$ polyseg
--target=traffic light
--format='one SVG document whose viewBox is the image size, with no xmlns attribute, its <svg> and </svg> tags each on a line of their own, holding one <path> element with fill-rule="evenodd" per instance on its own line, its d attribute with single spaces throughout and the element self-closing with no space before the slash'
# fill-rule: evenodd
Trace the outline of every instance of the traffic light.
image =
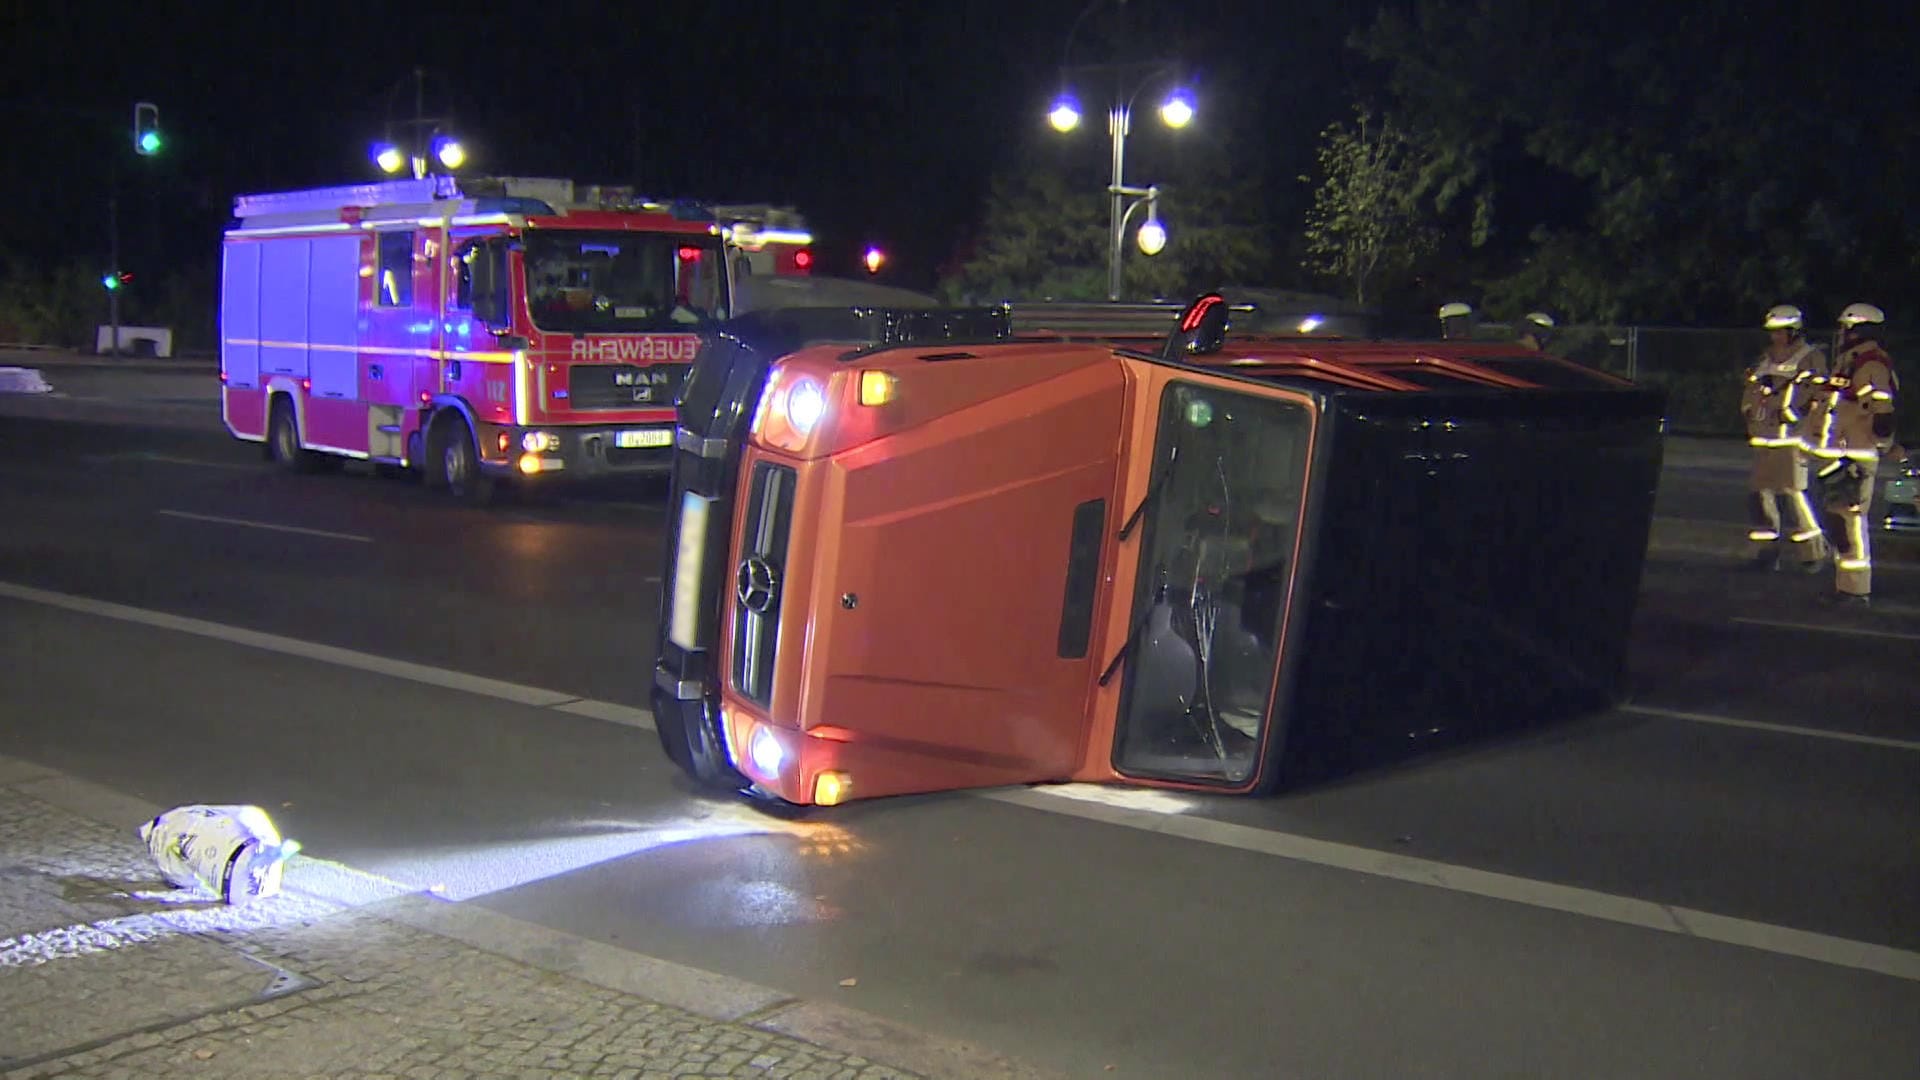
<svg viewBox="0 0 1920 1080">
<path fill-rule="evenodd" d="M 103 276 L 102 281 L 103 287 L 110 292 L 118 290 L 131 280 L 133 275 L 128 272 L 121 272 L 117 274 L 109 273 Z"/>
<path fill-rule="evenodd" d="M 147 156 L 158 154 L 163 147 L 164 140 L 159 128 L 157 105 L 149 102 L 140 102 L 135 105 L 133 132 L 134 145 L 137 153 Z"/>
</svg>

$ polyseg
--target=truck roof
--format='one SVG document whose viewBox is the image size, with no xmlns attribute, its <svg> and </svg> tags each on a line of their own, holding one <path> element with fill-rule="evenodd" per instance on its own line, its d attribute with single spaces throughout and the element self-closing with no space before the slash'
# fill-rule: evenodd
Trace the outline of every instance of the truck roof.
<svg viewBox="0 0 1920 1080">
<path fill-rule="evenodd" d="M 546 178 L 433 176 L 424 178 L 239 195 L 234 202 L 235 232 L 334 231 L 372 223 L 413 221 L 425 226 L 497 224 L 539 228 L 612 228 L 697 234 L 719 232 L 721 221 L 713 208 L 688 200 L 658 200 L 637 196 L 631 188 L 577 184 L 572 180 Z M 760 211 L 787 221 L 797 221 L 797 215 L 767 207 L 729 208 L 734 211 Z"/>
</svg>

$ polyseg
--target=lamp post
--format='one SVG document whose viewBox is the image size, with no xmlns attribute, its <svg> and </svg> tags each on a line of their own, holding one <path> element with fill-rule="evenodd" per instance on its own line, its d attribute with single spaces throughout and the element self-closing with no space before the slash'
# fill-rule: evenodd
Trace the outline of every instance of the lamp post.
<svg viewBox="0 0 1920 1080">
<path fill-rule="evenodd" d="M 414 179 L 425 179 L 436 161 L 448 173 L 456 171 L 465 164 L 467 155 L 462 144 L 448 129 L 452 116 L 432 117 L 425 115 L 424 98 L 425 68 L 415 66 L 412 79 L 414 86 L 414 116 L 406 124 L 413 130 L 405 151 L 392 138 L 392 96 L 407 82 L 404 78 L 390 87 L 387 96 L 386 137 L 372 147 L 373 162 L 382 172 L 390 175 L 398 173 L 406 165 L 411 164 Z"/>
<path fill-rule="evenodd" d="M 1073 131 L 1080 122 L 1080 108 L 1071 87 L 1076 75 L 1112 79 L 1113 93 L 1108 115 L 1111 152 L 1108 300 L 1118 301 L 1121 293 L 1123 248 L 1126 224 L 1134 210 L 1145 204 L 1148 215 L 1137 238 L 1142 253 L 1151 256 L 1163 250 L 1168 236 L 1156 210 L 1160 190 L 1155 186 L 1128 186 L 1124 180 L 1125 147 L 1134 103 L 1150 84 L 1177 71 L 1177 63 L 1162 60 L 1069 67 L 1072 47 L 1082 23 L 1105 0 L 1089 0 L 1069 30 L 1061 67 L 1062 90 L 1048 113 L 1050 124 L 1062 134 Z M 1185 128 L 1194 116 L 1193 99 L 1188 91 L 1176 85 L 1158 109 L 1163 122 L 1173 129 Z"/>
<path fill-rule="evenodd" d="M 1150 84 L 1178 69 L 1173 62 L 1151 61 L 1137 64 L 1089 65 L 1063 70 L 1063 82 L 1069 73 L 1111 74 L 1116 89 L 1107 115 L 1111 144 L 1109 267 L 1108 297 L 1111 302 L 1120 299 L 1122 276 L 1122 255 L 1126 223 L 1134 211 L 1144 204 L 1149 213 L 1138 240 L 1143 253 L 1152 256 L 1164 248 L 1167 236 L 1157 212 L 1158 186 L 1131 186 L 1124 183 L 1125 147 L 1135 102 Z M 1160 118 L 1169 127 L 1179 129 L 1191 122 L 1194 112 L 1191 95 L 1177 86 L 1159 107 Z M 1061 133 L 1071 132 L 1080 121 L 1078 104 L 1070 90 L 1063 90 L 1048 114 L 1051 125 Z"/>
</svg>

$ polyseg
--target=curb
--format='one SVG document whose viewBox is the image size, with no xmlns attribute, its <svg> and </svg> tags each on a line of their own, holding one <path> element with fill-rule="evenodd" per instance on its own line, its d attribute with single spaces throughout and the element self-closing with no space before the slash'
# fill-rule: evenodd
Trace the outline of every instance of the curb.
<svg viewBox="0 0 1920 1080">
<path fill-rule="evenodd" d="M 436 935 L 552 974 L 677 1008 L 714 1023 L 737 1024 L 940 1080 L 1059 1080 L 1058 1075 L 1016 1061 L 969 1043 L 937 1036 L 861 1011 L 803 998 L 752 982 L 597 942 L 470 904 L 458 904 L 377 875 L 300 854 L 289 865 L 283 889 Z M 0 786 L 10 787 L 92 822 L 128 831 L 166 808 L 31 760 L 0 754 Z"/>
</svg>

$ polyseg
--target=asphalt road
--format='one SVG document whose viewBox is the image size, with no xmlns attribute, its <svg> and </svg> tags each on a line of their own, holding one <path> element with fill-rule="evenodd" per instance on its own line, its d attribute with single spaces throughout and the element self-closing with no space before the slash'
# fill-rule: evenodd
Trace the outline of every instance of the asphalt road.
<svg viewBox="0 0 1920 1080">
<path fill-rule="evenodd" d="M 1723 561 L 1658 556 L 1648 570 L 1636 637 L 1634 705 L 1580 722 L 1261 802 L 1131 793 L 1020 791 L 889 800 L 786 821 L 691 792 L 646 731 L 326 661 L 0 597 L 0 752 L 40 760 L 160 802 L 256 800 L 313 853 L 588 938 L 853 1006 L 1080 1076 L 1908 1076 L 1920 1054 L 1920 729 L 1920 573 L 1885 572 L 1873 612 L 1833 611 L 1818 602 L 1826 580 L 1744 574 Z M 409 485 L 363 475 L 293 476 L 268 471 L 255 450 L 182 419 L 174 428 L 21 420 L 0 415 L 0 582 L 184 616 L 644 708 L 663 539 L 655 490 L 609 488 L 464 511 Z M 1737 522 L 1739 473 L 1694 465 L 1673 470 L 1663 499 Z"/>
</svg>

